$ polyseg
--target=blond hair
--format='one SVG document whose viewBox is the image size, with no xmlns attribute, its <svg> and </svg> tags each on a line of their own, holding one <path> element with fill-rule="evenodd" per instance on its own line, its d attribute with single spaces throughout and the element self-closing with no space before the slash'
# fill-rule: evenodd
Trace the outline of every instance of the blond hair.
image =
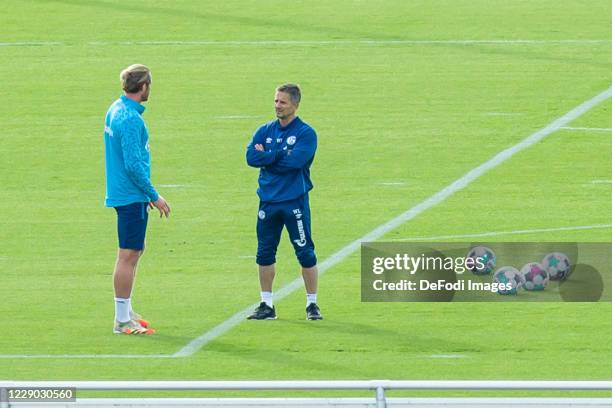
<svg viewBox="0 0 612 408">
<path fill-rule="evenodd" d="M 150 84 L 152 79 L 151 76 L 150 69 L 144 65 L 140 64 L 133 64 L 121 71 L 120 76 L 120 81 L 121 81 L 123 90 L 128 93 L 136 93 L 141 90 L 144 83 Z"/>
</svg>

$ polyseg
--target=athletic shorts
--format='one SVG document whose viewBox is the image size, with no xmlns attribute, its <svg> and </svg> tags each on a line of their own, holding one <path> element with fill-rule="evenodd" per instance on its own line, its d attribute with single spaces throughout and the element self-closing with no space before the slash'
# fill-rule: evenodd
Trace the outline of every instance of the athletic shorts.
<svg viewBox="0 0 612 408">
<path fill-rule="evenodd" d="M 114 207 L 117 213 L 117 224 L 119 248 L 124 249 L 138 250 L 139 251 L 144 249 L 145 238 L 148 219 L 148 203 L 140 202 L 122 206 Z"/>
<path fill-rule="evenodd" d="M 307 268 L 315 266 L 317 262 L 311 235 L 311 219 L 308 195 L 306 194 L 297 199 L 288 201 L 272 203 L 268 202 L 260 202 L 258 214 L 257 227 L 258 248 L 256 263 L 264 266 L 276 263 L 276 254 L 283 228 L 286 227 L 297 257 L 302 267 Z"/>
</svg>

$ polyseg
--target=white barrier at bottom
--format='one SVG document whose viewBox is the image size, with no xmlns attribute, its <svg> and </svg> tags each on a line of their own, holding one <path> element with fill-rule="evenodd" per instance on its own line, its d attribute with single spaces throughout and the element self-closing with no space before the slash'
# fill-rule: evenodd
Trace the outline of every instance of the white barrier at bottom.
<svg viewBox="0 0 612 408">
<path fill-rule="evenodd" d="M 11 403 L 8 407 L 33 408 L 54 407 L 52 408 L 99 407 L 143 408 L 180 407 L 188 408 L 199 407 L 244 408 L 274 408 L 278 407 L 305 408 L 321 408 L 325 407 L 352 408 L 377 408 L 377 402 L 372 398 L 119 398 L 84 398 L 70 403 L 66 402 L 62 403 Z M 532 408 L 540 407 L 549 408 L 612 408 L 612 398 L 480 398 L 459 397 L 455 398 L 386 398 L 386 407 L 391 408 L 519 408 L 523 407 Z"/>
<path fill-rule="evenodd" d="M 0 380 L 0 408 L 35 406 L 73 407 L 78 406 L 150 407 L 159 406 L 188 406 L 253 407 L 374 407 L 378 408 L 399 407 L 512 407 L 533 406 L 566 407 L 612 407 L 612 398 L 405 398 L 388 398 L 384 393 L 389 390 L 474 390 L 492 390 L 515 391 L 514 395 L 520 396 L 519 391 L 549 390 L 562 391 L 612 391 L 612 381 L 459 381 L 453 380 L 429 381 L 376 380 L 332 381 L 317 380 L 277 381 L 4 381 Z M 274 390 L 368 390 L 375 391 L 375 398 L 179 398 L 121 398 L 93 399 L 81 398 L 71 402 L 52 403 L 16 402 L 7 398 L 18 390 L 36 388 L 45 390 L 56 389 L 71 389 L 79 392 L 83 390 L 110 391 L 116 396 L 118 391 L 172 390 L 177 391 L 229 391 L 246 390 L 251 391 Z"/>
</svg>

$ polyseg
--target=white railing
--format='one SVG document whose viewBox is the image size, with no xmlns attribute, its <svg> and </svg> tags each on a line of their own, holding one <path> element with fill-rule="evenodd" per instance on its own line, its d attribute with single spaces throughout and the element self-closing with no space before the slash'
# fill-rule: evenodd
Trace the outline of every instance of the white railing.
<svg viewBox="0 0 612 408">
<path fill-rule="evenodd" d="M 51 389 L 66 388 L 75 388 L 79 390 L 112 391 L 136 391 L 140 390 L 181 391 L 195 390 L 202 391 L 227 391 L 296 390 L 371 390 L 376 392 L 376 408 L 383 408 L 387 406 L 386 390 L 525 390 L 591 391 L 604 390 L 612 391 L 612 381 L 458 381 L 454 380 L 442 381 L 365 380 L 329 381 L 316 380 L 310 381 L 4 381 L 0 381 L 0 406 L 7 407 L 6 389 L 39 388 Z"/>
</svg>

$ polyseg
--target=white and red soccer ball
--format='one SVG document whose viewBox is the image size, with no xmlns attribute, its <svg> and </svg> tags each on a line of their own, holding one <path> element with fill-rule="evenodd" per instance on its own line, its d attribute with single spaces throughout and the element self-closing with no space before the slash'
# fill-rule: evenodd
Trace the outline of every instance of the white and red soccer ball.
<svg viewBox="0 0 612 408">
<path fill-rule="evenodd" d="M 544 290 L 548 283 L 550 278 L 548 273 L 542 264 L 535 262 L 531 262 L 526 264 L 521 268 L 520 272 L 524 279 L 524 289 L 531 291 L 539 291 Z"/>
</svg>

